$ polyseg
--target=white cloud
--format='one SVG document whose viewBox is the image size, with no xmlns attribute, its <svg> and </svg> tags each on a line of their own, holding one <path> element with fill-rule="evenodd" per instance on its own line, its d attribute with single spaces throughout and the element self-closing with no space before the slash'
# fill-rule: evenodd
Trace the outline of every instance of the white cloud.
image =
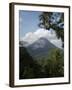
<svg viewBox="0 0 72 90">
<path fill-rule="evenodd" d="M 27 44 L 31 44 L 40 38 L 43 37 L 47 39 L 56 46 L 60 48 L 61 48 L 62 44 L 62 43 L 61 39 L 57 39 L 55 31 L 51 30 L 37 29 L 39 30 L 37 30 L 34 32 L 29 32 L 22 38 L 20 39 L 23 41 L 25 41 L 29 43 Z"/>
<path fill-rule="evenodd" d="M 54 39 L 56 40 L 51 40 L 51 44 L 52 43 L 56 46 L 60 48 L 62 48 L 62 43 L 61 39 Z"/>
</svg>

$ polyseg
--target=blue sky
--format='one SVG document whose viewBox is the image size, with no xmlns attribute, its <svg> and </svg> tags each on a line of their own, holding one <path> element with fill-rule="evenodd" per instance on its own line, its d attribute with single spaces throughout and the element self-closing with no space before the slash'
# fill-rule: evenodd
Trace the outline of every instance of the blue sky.
<svg viewBox="0 0 72 90">
<path fill-rule="evenodd" d="M 20 33 L 20 37 L 23 37 L 26 33 L 31 32 L 33 32 L 39 28 L 38 26 L 39 22 L 39 16 L 41 13 L 42 12 L 34 11 L 28 11 L 20 10 L 19 13 L 19 23 Z"/>
</svg>

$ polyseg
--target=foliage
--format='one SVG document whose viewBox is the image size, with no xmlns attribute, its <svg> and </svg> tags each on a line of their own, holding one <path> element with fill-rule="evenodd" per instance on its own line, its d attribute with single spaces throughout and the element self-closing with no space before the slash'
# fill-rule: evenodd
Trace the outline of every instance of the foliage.
<svg viewBox="0 0 72 90">
<path fill-rule="evenodd" d="M 62 47 L 64 47 L 64 26 L 63 28 L 64 24 L 64 13 L 50 12 L 43 12 L 39 17 L 40 22 L 39 25 L 40 28 L 45 28 L 43 29 L 49 30 L 50 28 L 54 30 L 55 30 L 56 34 L 59 39 L 60 37 L 63 43 Z"/>
<path fill-rule="evenodd" d="M 50 77 L 60 77 L 64 75 L 64 63 L 63 52 L 58 49 L 55 49 L 51 51 L 49 55 L 49 59 L 48 57 L 47 62 L 45 66 L 45 70 L 46 74 Z"/>
<path fill-rule="evenodd" d="M 40 77 L 41 73 L 41 67 L 37 62 L 36 60 L 33 60 L 32 56 L 28 55 L 30 54 L 28 53 L 26 48 L 22 47 L 20 47 L 20 60 L 19 58 L 20 62 L 20 63 L 19 67 L 20 66 L 19 70 L 20 68 L 19 72 L 20 70 L 19 75 L 20 79 L 31 78 L 33 78 Z"/>
<path fill-rule="evenodd" d="M 55 48 L 57 49 L 52 49 L 46 58 L 42 58 L 38 60 L 34 60 L 32 57 L 32 55 L 31 57 L 26 48 L 22 47 L 20 47 L 19 51 L 20 49 L 20 62 L 18 63 L 20 63 L 19 67 L 20 65 L 19 70 L 19 78 L 22 79 L 38 78 L 44 78 L 55 77 L 59 77 L 64 76 L 64 66 L 63 51 L 62 50 Z"/>
</svg>

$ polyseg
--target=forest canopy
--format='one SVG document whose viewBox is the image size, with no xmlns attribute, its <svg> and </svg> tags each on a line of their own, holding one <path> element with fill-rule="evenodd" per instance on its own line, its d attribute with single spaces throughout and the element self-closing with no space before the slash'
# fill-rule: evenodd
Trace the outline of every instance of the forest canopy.
<svg viewBox="0 0 72 90">
<path fill-rule="evenodd" d="M 32 56 L 30 56 L 26 48 L 24 47 L 20 47 L 20 66 L 19 70 L 20 68 L 19 73 L 19 78 L 22 79 L 38 78 L 42 78 L 57 77 L 63 77 L 64 75 L 64 63 L 63 52 L 59 49 L 56 48 L 56 49 L 51 50 L 51 51 L 47 57 L 46 58 L 42 58 L 37 60 L 33 59 Z"/>
</svg>

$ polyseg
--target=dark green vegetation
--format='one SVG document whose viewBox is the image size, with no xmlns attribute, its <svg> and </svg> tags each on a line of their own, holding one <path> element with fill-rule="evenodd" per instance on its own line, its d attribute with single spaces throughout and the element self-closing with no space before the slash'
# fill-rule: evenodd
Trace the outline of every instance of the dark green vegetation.
<svg viewBox="0 0 72 90">
<path fill-rule="evenodd" d="M 40 22 L 39 25 L 40 28 L 44 28 L 44 29 L 48 30 L 52 29 L 55 30 L 56 34 L 58 38 L 61 38 L 62 42 L 63 42 L 62 47 L 64 47 L 64 13 L 52 12 L 43 12 L 39 17 Z"/>
<path fill-rule="evenodd" d="M 64 75 L 64 59 L 63 56 L 64 58 L 63 51 L 61 51 L 61 50 L 57 48 L 53 49 L 49 52 L 47 57 L 45 58 L 43 58 L 36 60 L 33 59 L 31 55 L 30 57 L 30 55 L 25 47 L 19 47 L 20 52 L 19 56 L 20 54 L 20 62 L 18 63 L 20 63 L 19 67 L 20 65 L 19 70 L 19 79 L 25 79 L 38 78 L 42 78 L 57 77 L 63 77 Z"/>
<path fill-rule="evenodd" d="M 19 75 L 20 79 L 31 78 L 36 78 L 40 77 L 41 73 L 42 74 L 41 70 L 41 66 L 36 62 L 38 61 L 33 60 L 33 59 L 29 54 L 26 49 L 27 48 L 21 47 L 20 48 L 20 69 L 19 67 L 20 70 Z"/>
</svg>

